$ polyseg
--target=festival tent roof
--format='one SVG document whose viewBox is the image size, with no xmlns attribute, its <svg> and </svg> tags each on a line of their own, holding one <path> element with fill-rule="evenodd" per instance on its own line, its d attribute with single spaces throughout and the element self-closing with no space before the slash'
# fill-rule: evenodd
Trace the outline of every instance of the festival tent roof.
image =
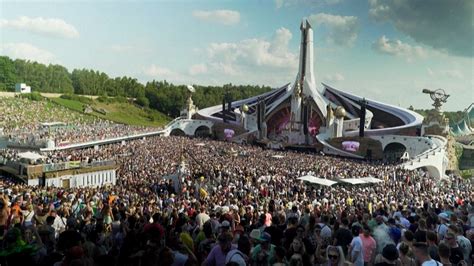
<svg viewBox="0 0 474 266">
<path fill-rule="evenodd" d="M 24 153 L 19 153 L 18 156 L 19 158 L 23 159 L 36 160 L 45 158 L 46 157 L 39 155 L 41 154 L 30 152 L 22 152 Z"/>
<path fill-rule="evenodd" d="M 469 135 L 471 133 L 468 126 L 467 125 L 466 121 L 463 119 L 458 125 L 460 130 L 463 135 Z"/>
<path fill-rule="evenodd" d="M 273 155 L 272 158 L 280 159 L 285 157 L 282 155 Z"/>
<path fill-rule="evenodd" d="M 339 181 L 351 184 L 353 185 L 364 184 L 371 183 L 366 181 L 365 181 L 360 178 L 347 178 L 343 179 L 339 179 Z"/>
<path fill-rule="evenodd" d="M 65 123 L 61 122 L 44 122 L 40 124 L 45 127 L 56 126 L 61 126 L 66 125 Z"/>
<path fill-rule="evenodd" d="M 331 186 L 337 183 L 337 182 L 326 179 L 318 178 L 314 176 L 308 175 L 300 177 L 297 179 L 300 180 L 306 181 L 310 183 L 317 184 L 325 186 Z"/>
<path fill-rule="evenodd" d="M 205 146 L 205 143 L 196 143 L 195 146 Z"/>
<path fill-rule="evenodd" d="M 371 177 L 363 177 L 365 178 L 360 178 L 360 179 L 369 183 L 379 183 L 384 181 L 382 180 L 377 178 Z"/>
</svg>

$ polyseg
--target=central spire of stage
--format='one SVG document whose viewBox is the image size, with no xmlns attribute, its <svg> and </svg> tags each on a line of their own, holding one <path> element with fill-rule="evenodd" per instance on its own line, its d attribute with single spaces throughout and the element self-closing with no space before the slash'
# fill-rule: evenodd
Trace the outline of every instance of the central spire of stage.
<svg viewBox="0 0 474 266">
<path fill-rule="evenodd" d="M 322 116 L 326 118 L 326 103 L 316 87 L 315 77 L 314 72 L 314 61 L 313 38 L 313 31 L 311 26 L 307 19 L 303 19 L 300 26 L 301 34 L 300 54 L 299 59 L 299 68 L 296 80 L 293 86 L 293 95 L 295 95 L 295 90 L 300 92 L 302 97 L 306 97 L 313 100 Z"/>
</svg>

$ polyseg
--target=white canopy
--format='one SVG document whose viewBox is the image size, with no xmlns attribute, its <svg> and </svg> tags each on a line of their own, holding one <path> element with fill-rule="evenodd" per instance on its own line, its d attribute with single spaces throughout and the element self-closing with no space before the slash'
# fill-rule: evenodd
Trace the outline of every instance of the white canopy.
<svg viewBox="0 0 474 266">
<path fill-rule="evenodd" d="M 196 143 L 195 146 L 205 146 L 205 143 Z"/>
<path fill-rule="evenodd" d="M 19 153 L 18 156 L 21 159 L 36 160 L 45 158 L 46 157 L 39 155 L 41 154 L 30 152 L 22 152 L 24 153 Z"/>
<path fill-rule="evenodd" d="M 373 177 L 363 177 L 365 178 L 360 178 L 360 179 L 365 181 L 369 183 L 379 183 L 383 182 L 383 180 Z"/>
<path fill-rule="evenodd" d="M 365 184 L 370 183 L 360 178 L 347 178 L 345 179 L 339 179 L 339 181 L 347 183 L 354 185 L 363 184 Z"/>
<path fill-rule="evenodd" d="M 285 157 L 282 155 L 273 155 L 272 158 L 280 159 Z"/>
<path fill-rule="evenodd" d="M 57 126 L 62 126 L 66 124 L 62 122 L 45 122 L 40 124 L 44 127 Z"/>
<path fill-rule="evenodd" d="M 314 176 L 308 175 L 300 177 L 297 179 L 300 180 L 306 181 L 310 183 L 317 184 L 325 186 L 331 186 L 337 183 L 337 182 L 326 179 L 318 178 Z"/>
</svg>

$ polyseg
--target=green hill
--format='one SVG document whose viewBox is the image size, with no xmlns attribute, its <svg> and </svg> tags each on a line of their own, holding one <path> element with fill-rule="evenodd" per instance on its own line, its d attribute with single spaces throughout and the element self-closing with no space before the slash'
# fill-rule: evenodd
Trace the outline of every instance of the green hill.
<svg viewBox="0 0 474 266">
<path fill-rule="evenodd" d="M 102 98 L 94 100 L 82 97 L 67 97 L 64 96 L 59 98 L 51 98 L 50 100 L 55 103 L 81 113 L 88 107 L 90 111 L 89 115 L 100 117 L 100 118 L 110 120 L 119 123 L 133 125 L 158 127 L 166 124 L 171 120 L 167 116 L 155 110 L 148 108 L 144 108 L 125 101 L 116 101 L 112 98 L 105 101 L 101 101 Z"/>
</svg>

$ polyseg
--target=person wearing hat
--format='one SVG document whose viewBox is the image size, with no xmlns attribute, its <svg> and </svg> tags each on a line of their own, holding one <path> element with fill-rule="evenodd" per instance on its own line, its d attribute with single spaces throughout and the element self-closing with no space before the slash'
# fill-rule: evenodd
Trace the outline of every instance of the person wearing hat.
<svg viewBox="0 0 474 266">
<path fill-rule="evenodd" d="M 382 253 L 377 256 L 374 265 L 377 266 L 402 265 L 399 259 L 399 254 L 397 249 L 395 245 L 393 244 L 389 244 L 384 247 Z"/>
<path fill-rule="evenodd" d="M 224 220 L 219 227 L 220 231 L 221 234 L 225 233 L 229 233 L 230 231 L 230 222 L 226 220 Z"/>
<path fill-rule="evenodd" d="M 252 260 L 258 264 L 266 264 L 264 263 L 271 265 L 274 263 L 275 259 L 275 245 L 271 244 L 271 235 L 263 231 L 258 240 L 261 242 L 253 249 L 252 254 Z"/>
<path fill-rule="evenodd" d="M 436 226 L 436 231 L 438 235 L 439 240 L 443 240 L 445 236 L 448 231 L 448 226 L 449 218 L 448 214 L 447 214 L 443 212 L 438 215 L 439 221 L 439 225 Z"/>
</svg>

